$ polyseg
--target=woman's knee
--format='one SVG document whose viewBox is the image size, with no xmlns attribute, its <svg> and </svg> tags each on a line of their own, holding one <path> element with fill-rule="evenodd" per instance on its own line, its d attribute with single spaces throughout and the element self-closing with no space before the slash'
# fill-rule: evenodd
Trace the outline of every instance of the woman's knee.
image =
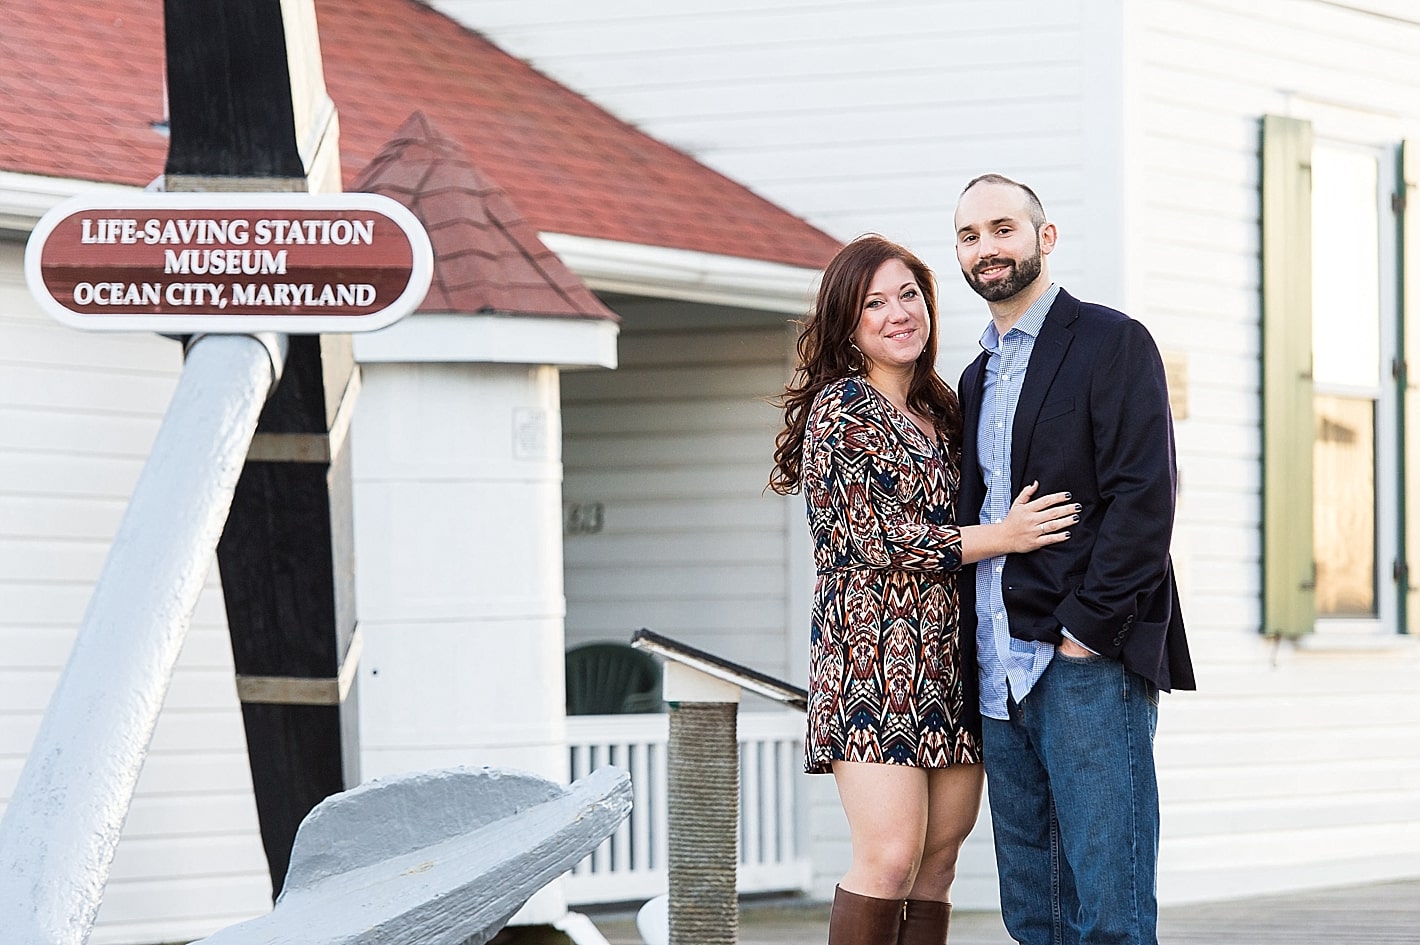
<svg viewBox="0 0 1420 945">
<path fill-rule="evenodd" d="M 929 873 L 949 879 L 955 876 L 957 865 L 962 844 L 958 841 L 954 843 L 947 843 L 924 850 L 919 869 L 923 873 Z"/>
<path fill-rule="evenodd" d="M 957 874 L 957 867 L 960 844 L 956 844 L 925 851 L 912 885 L 910 893 L 910 898 L 948 900 Z"/>
<path fill-rule="evenodd" d="M 904 896 L 912 886 L 921 865 L 922 853 L 920 845 L 903 842 L 871 844 L 865 850 L 854 850 L 854 873 L 874 877 L 880 891 L 875 894 L 887 897 Z"/>
</svg>

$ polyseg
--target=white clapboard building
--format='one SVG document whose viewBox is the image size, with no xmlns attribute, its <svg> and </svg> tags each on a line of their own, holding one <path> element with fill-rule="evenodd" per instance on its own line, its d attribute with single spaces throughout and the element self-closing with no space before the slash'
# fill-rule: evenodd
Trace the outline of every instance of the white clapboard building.
<svg viewBox="0 0 1420 945">
<path fill-rule="evenodd" d="M 338 111 L 347 187 L 417 108 L 505 191 L 545 244 L 618 318 L 586 321 L 425 310 L 398 333 L 359 341 L 365 381 L 353 423 L 364 773 L 459 763 L 520 764 L 565 779 L 595 759 L 629 765 L 652 812 L 665 732 L 663 716 L 561 717 L 561 651 L 580 642 L 627 639 L 640 626 L 803 686 L 812 567 L 799 503 L 764 492 L 778 415 L 768 401 L 789 375 L 794 327 L 836 242 L 872 230 L 915 247 L 942 277 L 942 373 L 952 381 L 973 354 L 986 309 L 956 276 L 950 212 L 973 175 L 997 170 L 1034 185 L 1062 233 L 1052 272 L 1075 294 L 1122 308 L 1150 326 L 1170 366 L 1182 488 L 1174 550 L 1201 691 L 1164 697 L 1158 741 L 1164 817 L 1160 894 L 1166 904 L 1420 875 L 1420 589 L 1420 499 L 1406 499 L 1420 469 L 1420 403 L 1410 403 L 1406 364 L 1420 365 L 1420 202 L 1420 11 L 1404 0 L 953 0 L 673 0 L 439 0 L 424 8 L 390 0 L 316 0 L 327 84 Z M 139 188 L 163 172 L 161 14 L 129 0 L 74 5 L 42 0 L 8 13 L 0 32 L 0 78 L 23 105 L 0 113 L 0 799 L 8 798 L 180 366 L 176 345 L 149 335 L 82 335 L 47 320 L 20 277 L 23 242 L 35 219 L 66 195 L 97 188 Z M 193 937 L 260 912 L 270 904 L 215 568 L 129 816 L 93 942 L 140 945 Z M 742 714 L 741 888 L 827 896 L 848 861 L 847 835 L 830 780 L 796 775 L 799 716 L 747 698 Z M 629 837 L 560 884 L 569 904 L 642 899 L 660 890 L 654 814 Z M 956 897 L 959 908 L 991 907 L 996 893 L 988 829 L 970 840 Z"/>
<path fill-rule="evenodd" d="M 1175 548 L 1201 691 L 1164 697 L 1158 741 L 1164 811 L 1160 897 L 1173 902 L 1420 874 L 1420 610 L 1420 502 L 1407 487 L 1420 473 L 1420 428 L 1403 367 L 1420 374 L 1420 227 L 1416 190 L 1420 128 L 1420 9 L 1404 0 L 1107 0 L 920 3 L 684 1 L 655 8 L 628 0 L 536 4 L 439 0 L 437 6 L 611 110 L 844 239 L 872 230 L 914 246 L 940 274 L 945 315 L 941 371 L 953 380 L 971 356 L 987 315 L 955 269 L 951 213 L 962 186 L 977 173 L 998 171 L 1032 184 L 1062 232 L 1051 273 L 1075 294 L 1122 308 L 1150 326 L 1170 365 L 1182 488 Z M 822 895 L 848 858 L 831 788 L 812 791 L 814 890 Z M 961 903 L 991 896 L 989 836 L 978 829 L 957 892 Z M 604 629 L 604 608 L 569 594 L 568 636 Z M 802 609 L 785 632 L 802 661 Z M 569 463 L 567 493 L 582 485 Z M 763 632 L 751 615 L 745 636 Z"/>
</svg>

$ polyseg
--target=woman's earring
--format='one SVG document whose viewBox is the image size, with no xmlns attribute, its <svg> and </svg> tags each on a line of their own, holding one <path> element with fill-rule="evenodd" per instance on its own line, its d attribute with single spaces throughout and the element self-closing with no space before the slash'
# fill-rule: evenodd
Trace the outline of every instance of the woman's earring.
<svg viewBox="0 0 1420 945">
<path fill-rule="evenodd" d="M 866 365 L 866 357 L 854 342 L 850 341 L 849 345 L 853 357 L 851 358 L 848 366 L 850 371 L 855 374 L 860 374 L 864 372 Z"/>
</svg>

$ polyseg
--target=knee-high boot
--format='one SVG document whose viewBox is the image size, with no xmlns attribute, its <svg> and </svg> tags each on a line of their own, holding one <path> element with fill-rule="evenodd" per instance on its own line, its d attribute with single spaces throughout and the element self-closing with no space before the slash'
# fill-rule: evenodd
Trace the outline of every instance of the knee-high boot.
<svg viewBox="0 0 1420 945">
<path fill-rule="evenodd" d="M 947 942 L 950 917 L 952 907 L 950 903 L 930 900 L 906 899 L 897 945 L 943 945 Z"/>
<path fill-rule="evenodd" d="M 884 899 L 856 894 L 836 886 L 829 926 L 828 945 L 898 945 L 904 910 L 904 901 L 900 899 Z"/>
</svg>

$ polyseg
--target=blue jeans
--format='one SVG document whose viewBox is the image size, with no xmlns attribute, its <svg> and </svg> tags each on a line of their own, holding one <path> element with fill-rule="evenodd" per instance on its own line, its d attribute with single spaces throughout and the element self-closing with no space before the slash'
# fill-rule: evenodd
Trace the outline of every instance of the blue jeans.
<svg viewBox="0 0 1420 945">
<path fill-rule="evenodd" d="M 1010 703 L 1010 720 L 983 719 L 984 752 L 1004 920 L 1009 933 L 1020 945 L 1157 945 L 1156 873 L 1159 830 L 1159 807 L 1153 752 L 1157 715 L 1157 688 L 1107 656 L 1067 657 L 1057 652 L 1040 679 L 1023 701 Z"/>
</svg>

